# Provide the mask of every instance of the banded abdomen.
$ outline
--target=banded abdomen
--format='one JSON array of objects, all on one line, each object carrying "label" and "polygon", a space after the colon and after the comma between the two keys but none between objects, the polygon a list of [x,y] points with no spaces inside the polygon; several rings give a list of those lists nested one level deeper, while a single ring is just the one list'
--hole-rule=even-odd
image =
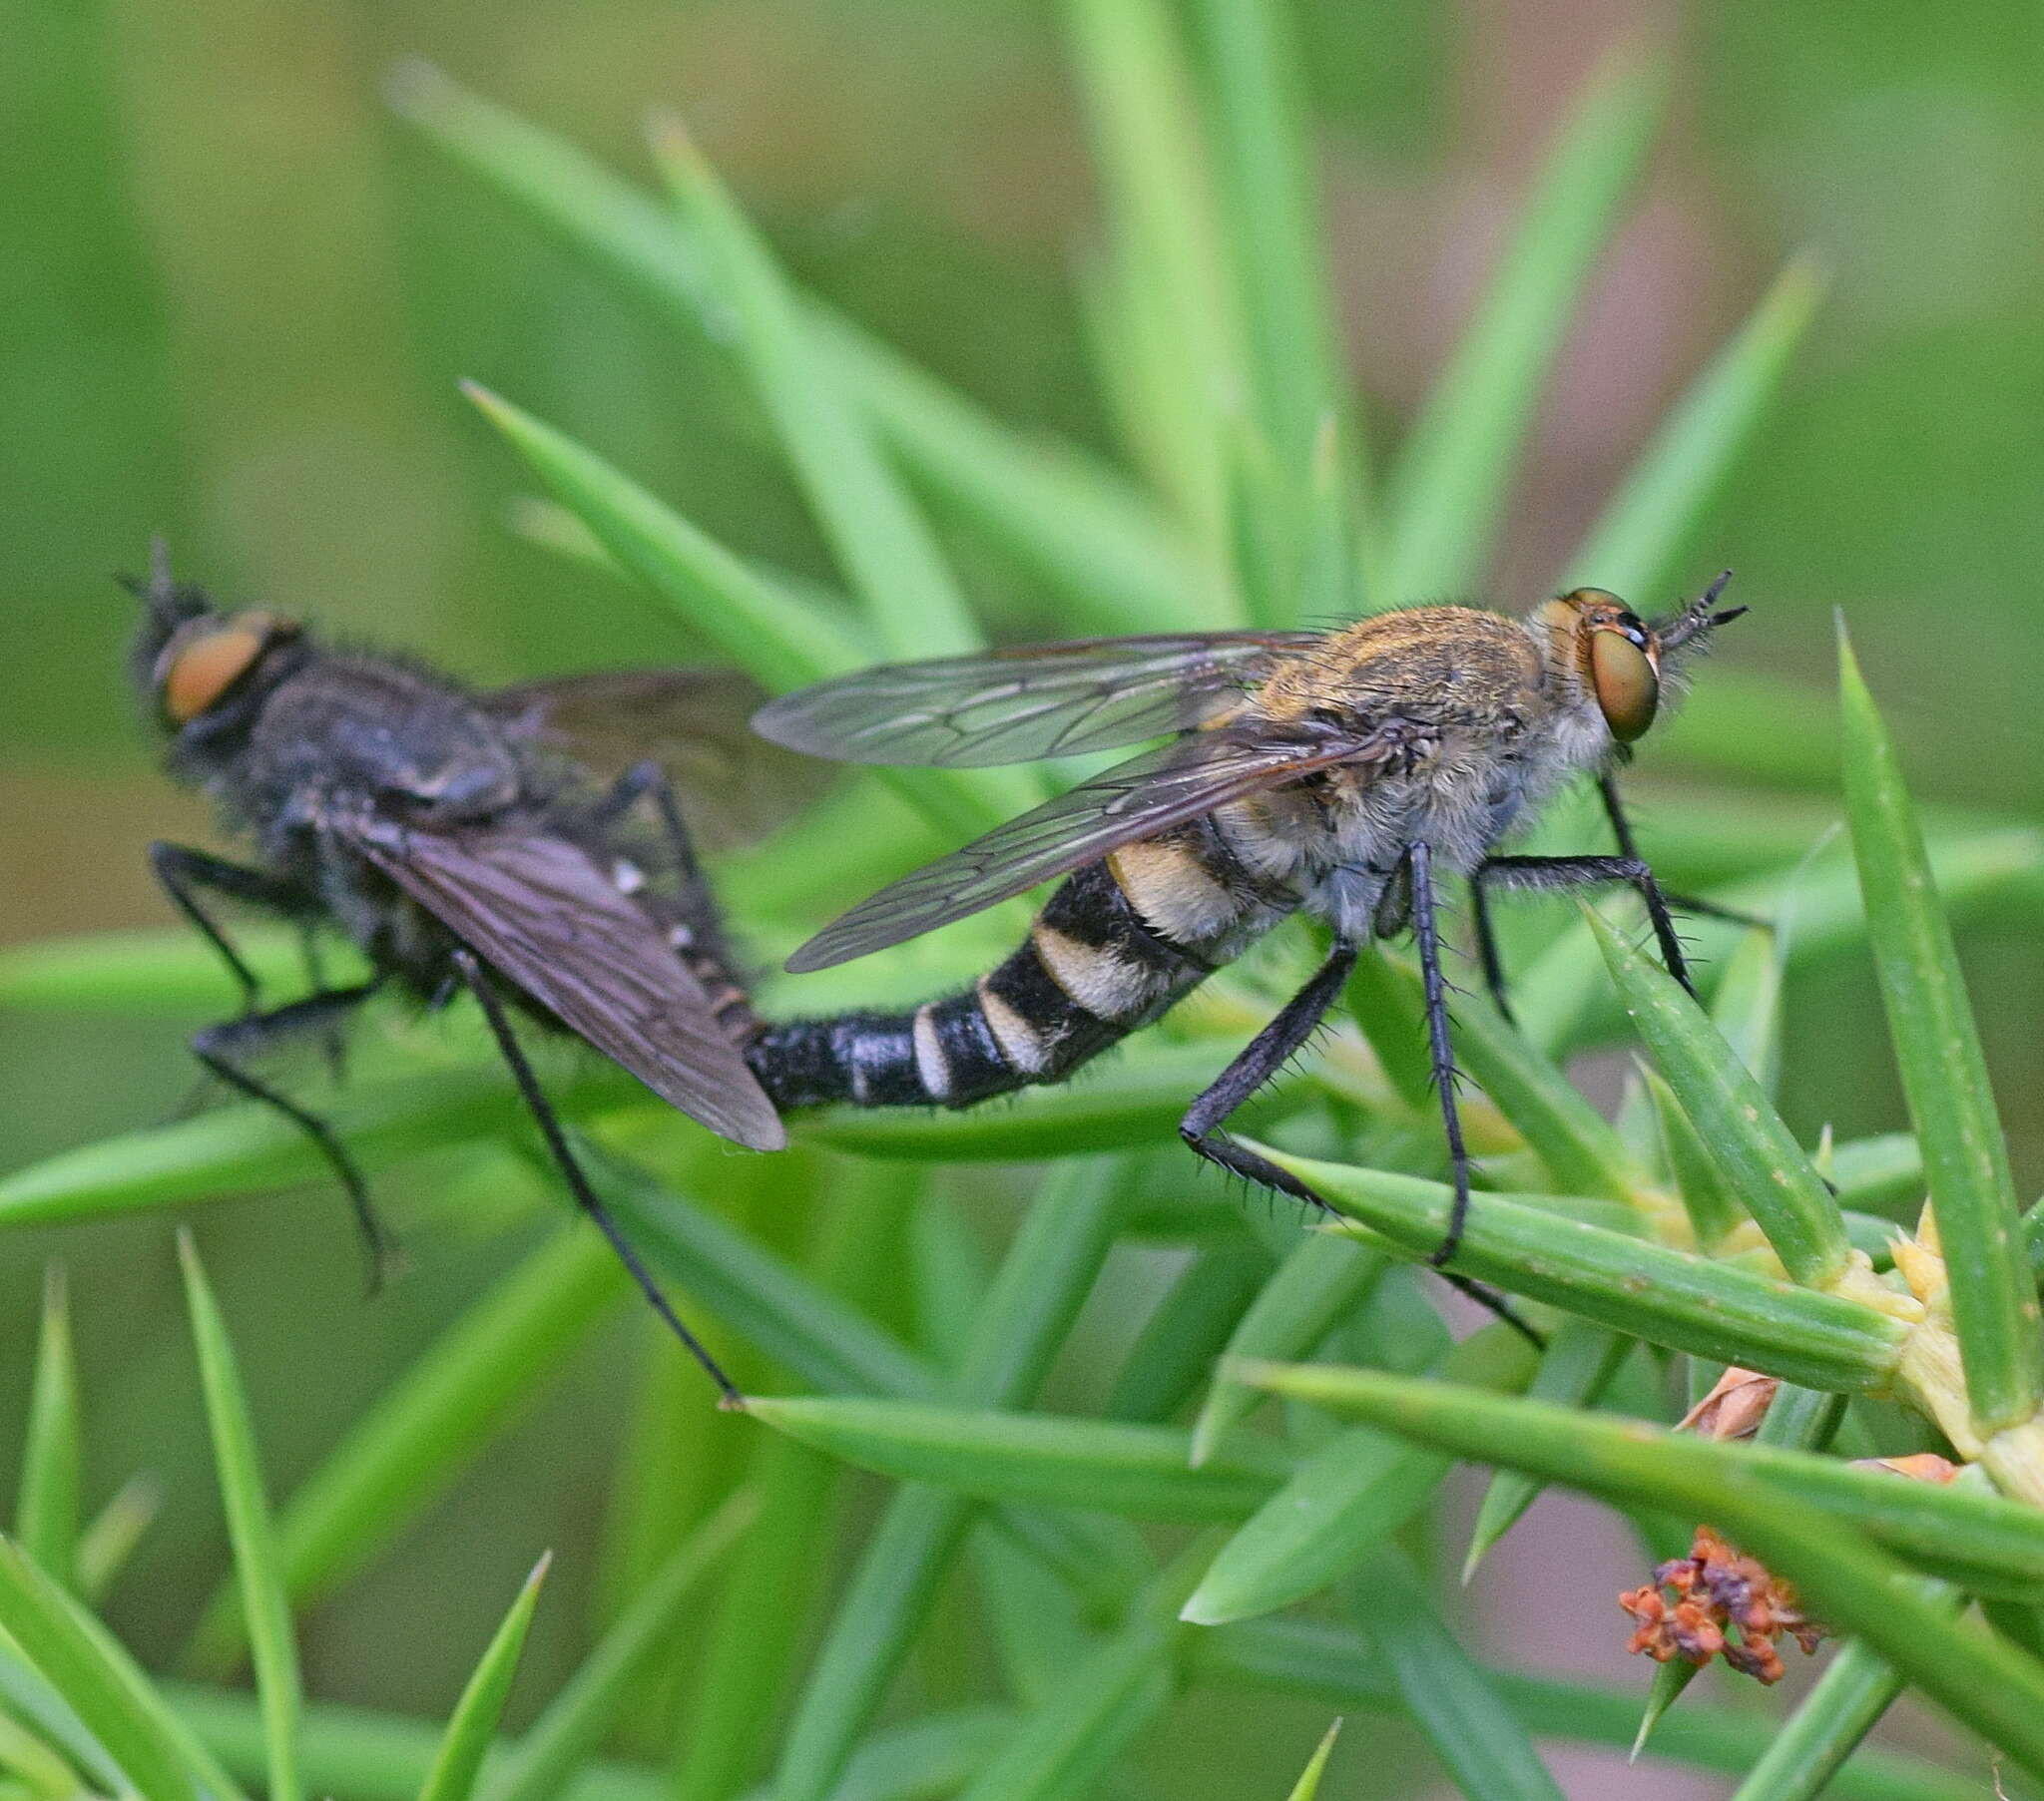
[{"label": "banded abdomen", "polygon": [[1029,1086],[1055,1082],[1156,1018],[1297,905],[1296,893],[1252,868],[1217,821],[1205,818],[1119,850],[1067,878],[1043,907],[1023,944],[994,970],[967,988],[900,1014],[855,1013],[767,1026],[750,1048],[748,1061],[779,1108],[841,1103],[864,1107],[929,1106],[961,1108]]}]

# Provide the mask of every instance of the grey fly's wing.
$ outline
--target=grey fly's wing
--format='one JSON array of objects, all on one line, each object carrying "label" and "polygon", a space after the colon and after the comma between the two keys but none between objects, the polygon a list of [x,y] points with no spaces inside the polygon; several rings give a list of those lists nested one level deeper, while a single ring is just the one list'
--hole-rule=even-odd
[{"label": "grey fly's wing", "polygon": [[707,849],[730,849],[766,836],[818,796],[817,769],[809,762],[754,734],[749,721],[766,696],[748,677],[731,670],[679,668],[602,672],[534,681],[491,691],[480,697],[480,704],[517,736],[567,756],[607,783],[647,759],[662,767],[691,830]]},{"label": "grey fly's wing", "polygon": [[758,1149],[778,1149],[787,1141],[780,1120],[695,975],[680,961],[655,921],[624,895],[576,844],[542,833],[443,834],[361,820],[336,823],[344,838],[510,982],[671,1104],[723,1136]]},{"label": "grey fly's wing", "polygon": [[1321,640],[1315,632],[1247,632],[1145,636],[1079,641],[868,669],[805,687],[771,701],[754,716],[753,729],[775,743],[828,759],[861,763],[945,766],[984,766],[1108,748],[1203,724],[1237,692],[1285,658]]},{"label": "grey fly's wing", "polygon": [[1025,892],[1039,883],[1100,859],[1119,846],[1150,837],[1246,795],[1333,763],[1379,759],[1387,752],[1384,736],[1306,722],[1197,732],[1126,761],[891,885],[840,917],[798,949],[785,966],[795,973],[826,968],[915,937]]}]

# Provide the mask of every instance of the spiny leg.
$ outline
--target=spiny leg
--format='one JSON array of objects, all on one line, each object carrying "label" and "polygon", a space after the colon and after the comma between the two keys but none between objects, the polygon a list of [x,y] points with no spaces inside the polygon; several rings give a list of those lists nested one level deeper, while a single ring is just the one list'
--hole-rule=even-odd
[{"label": "spiny leg", "polygon": [[[1620,853],[1624,857],[1644,863],[1615,777],[1608,773],[1599,778],[1599,792]],[[1767,918],[1696,897],[1663,892],[1668,904],[1677,911],[1765,930],[1773,930],[1773,922]]]},{"label": "spiny leg", "polygon": [[1487,858],[1474,872],[1471,882],[1529,891],[1557,891],[1622,883],[1633,887],[1645,904],[1666,968],[1694,996],[1696,992],[1667,898],[1649,866],[1635,857],[1579,855],[1571,856],[1508,856]]},{"label": "spiny leg", "polygon": [[252,1013],[201,1031],[190,1041],[193,1054],[210,1073],[233,1090],[286,1117],[308,1135],[328,1161],[346,1192],[366,1249],[371,1295],[379,1290],[396,1245],[375,1213],[361,1169],[325,1121],[254,1075],[238,1061],[238,1054],[309,1031],[332,1032],[345,1015],[376,991],[376,983],[368,982],[344,988],[326,990],[265,1013]]},{"label": "spiny leg", "polygon": [[452,961],[460,978],[479,1003],[500,1052],[512,1072],[515,1083],[577,1204],[601,1230],[626,1269],[658,1314],[720,1389],[724,1405],[735,1410],[744,1405],[738,1389],[699,1340],[681,1320],[613,1216],[594,1192],[513,1031],[507,1010],[477,957],[465,947],[454,950]]},{"label": "spiny leg", "polygon": [[1412,923],[1420,961],[1431,1070],[1449,1154],[1454,1195],[1447,1231],[1428,1261],[1437,1269],[1450,1259],[1458,1246],[1470,1206],[1470,1167],[1455,1091],[1456,1076],[1441,959],[1430,847],[1415,839],[1406,852],[1412,892]]},{"label": "spiny leg", "polygon": [[1326,1211],[1326,1203],[1296,1177],[1236,1141],[1220,1129],[1223,1123],[1260,1090],[1308,1039],[1340,995],[1357,958],[1357,946],[1345,939],[1338,939],[1324,965],[1194,1102],[1180,1123],[1180,1135],[1195,1153],[1255,1182],[1283,1192]]}]

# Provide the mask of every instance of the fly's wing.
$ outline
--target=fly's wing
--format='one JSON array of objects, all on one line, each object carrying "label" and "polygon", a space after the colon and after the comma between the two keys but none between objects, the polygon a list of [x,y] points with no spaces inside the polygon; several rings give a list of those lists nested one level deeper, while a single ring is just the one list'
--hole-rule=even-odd
[{"label": "fly's wing", "polygon": [[570,757],[602,781],[612,781],[640,762],[652,759],[664,770],[690,828],[709,850],[732,848],[766,836],[817,796],[815,767],[751,731],[750,719],[765,695],[748,677],[729,670],[683,668],[603,672],[518,684],[482,695],[480,704],[517,736]]},{"label": "fly's wing", "polygon": [[879,764],[974,766],[1008,763],[1119,746],[1203,723],[1235,692],[1267,674],[1278,662],[1320,641],[1321,634],[1265,632],[1144,636],[1069,642],[983,655],[877,667],[814,684],[773,700],[754,715],[753,728],[775,743],[832,760]]},{"label": "fly's wing", "polygon": [[617,888],[577,845],[544,833],[441,834],[360,819],[336,824],[348,841],[509,981],[670,1103],[727,1138],[760,1149],[780,1149],[787,1137],[775,1112],[696,977],[679,959],[657,924]]},{"label": "fly's wing", "polygon": [[1307,721],[1196,732],[1117,766],[880,891],[833,922],[796,951],[785,967],[797,972],[826,968],[923,934],[1029,890],[1039,883],[1099,859],[1121,845],[1145,839],[1248,794],[1335,763],[1382,761],[1412,741],[1409,733],[1380,728],[1360,732]]}]

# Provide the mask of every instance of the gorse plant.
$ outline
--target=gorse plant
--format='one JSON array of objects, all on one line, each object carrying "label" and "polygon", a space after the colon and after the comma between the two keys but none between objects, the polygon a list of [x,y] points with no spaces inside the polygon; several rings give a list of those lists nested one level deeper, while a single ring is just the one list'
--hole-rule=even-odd
[{"label": "gorse plant", "polygon": [[[1467,1567],[1494,1553],[1545,1483],[1585,1490],[1639,1524],[1643,1572],[1707,1523],[1786,1581],[1843,1643],[1759,1750],[1753,1715],[1683,1700],[1684,1662],[1655,1678],[1646,1754],[1745,1776],[1740,1796],[1954,1797],[1981,1786],[1859,1741],[1905,1688],[1918,1687],[2029,1776],[2044,1779],[2044,1354],[2035,1289],[2044,1222],[2021,1218],[1944,912],[2014,889],[2035,910],[2044,842],[2029,826],[1919,821],[1843,637],[1839,707],[1724,669],[1706,672],[1676,741],[1730,784],[1654,819],[1656,861],[1673,887],[1772,918],[1773,932],[1696,921],[1707,1007],[1640,952],[1626,911],[1527,906],[1508,922],[1514,1021],[1471,994],[1454,1008],[1482,1181],[1454,1267],[1512,1295],[1543,1347],[1494,1322],[1455,1342],[1418,1267],[1441,1238],[1449,1204],[1409,963],[1367,955],[1345,1020],[1252,1116],[1262,1147],[1340,1209],[1331,1223],[1250,1205],[1190,1164],[1173,1129],[1186,1102],[1289,989],[1286,935],[1225,972],[1101,1071],[982,1112],[798,1118],[784,1158],[740,1160],[606,1065],[564,1062],[551,1092],[598,1148],[605,1196],[759,1395],[734,1419],[655,1364],[614,1477],[611,1625],[516,1746],[492,1743],[538,1583],[521,1592],[444,1736],[299,1700],[291,1620],[382,1552],[627,1297],[601,1239],[565,1225],[443,1336],[269,1517],[226,1332],[188,1244],[186,1274],[236,1567],[193,1640],[193,1680],[153,1685],[85,1610],[133,1534],[131,1500],[78,1531],[78,1408],[59,1299],[44,1339],[17,1530],[0,1570],[0,1761],[27,1791],[232,1796],[243,1778],[278,1797],[626,1798],[1060,1797],[1123,1791],[1148,1733],[1188,1691],[1262,1735],[1242,1685],[1404,1717],[1470,1797],[1556,1796],[1534,1735],[1622,1747],[1641,1734],[1644,1695],[1491,1668],[1457,1641],[1416,1552],[1454,1460],[1491,1468]],[[414,127],[602,275],[730,356],[749,383],[842,577],[836,596],[748,561],[562,430],[479,388],[471,395],[547,492],[516,515],[538,539],[632,581],[773,690],[887,658],[969,651],[987,636],[945,551],[956,533],[1018,568],[1070,635],[1319,620],[1469,586],[1485,570],[1550,366],[1653,137],[1664,78],[1651,58],[1614,62],[1572,107],[1484,299],[1398,451],[1378,468],[1337,362],[1293,53],[1277,0],[1201,0],[1186,44],[1157,0],[1067,0],[1106,225],[1082,295],[1102,387],[1133,477],[1070,447],[1022,437],[795,285],[677,124],[653,134],[667,196],[644,193],[423,66],[399,71],[392,99]],[[1656,604],[1695,577],[1677,560],[1774,394],[1821,286],[1797,261],[1693,380],[1560,577]],[[1043,793],[1017,770],[886,770],[719,871],[739,923],[763,953],[783,952],[837,904]],[[448,1207],[487,1189],[503,1215],[551,1203],[523,1163],[519,1102],[475,1041],[414,1031],[372,1050],[330,1115],[371,1171],[435,1152]],[[55,1157],[0,1181],[0,1223],[82,1220],[324,1179],[317,1152],[275,1115],[235,1105]],[[1873,957],[1913,1129],[1810,1148],[1776,1112],[1784,973],[1839,949]],[[0,960],[0,1000],[19,1009],[209,1008],[220,992],[207,947],[170,932],[26,947]],[[763,1008],[916,997],[984,964],[1013,921],[992,915],[876,964],[762,989]],[[1753,1444],[1643,1428],[1707,1392],[1728,1364],[1781,1380]],[[1828,784],[1835,738],[1850,844],[1822,841],[1737,783]],[[1892,1444],[1898,1404],[1969,1470],[1939,1487],[1861,1464]],[[1566,1060],[1611,1044],[1648,1053],[1613,1121],[1577,1093]],[[1129,1295],[1128,1244],[1170,1252],[1123,1334],[1073,1330],[1091,1295]],[[846,1468],[895,1485],[831,1563]],[[960,1209],[1027,1190],[991,1267]],[[1342,1753],[1285,1751],[1300,1796],[1342,1791]],[[969,1609],[972,1668],[930,1645],[940,1596]],[[762,1193],[815,1237],[799,1259],[763,1226]],[[1592,827],[1564,804],[1543,832],[1578,849]],[[260,968],[288,971],[295,947],[252,934]]]}]

